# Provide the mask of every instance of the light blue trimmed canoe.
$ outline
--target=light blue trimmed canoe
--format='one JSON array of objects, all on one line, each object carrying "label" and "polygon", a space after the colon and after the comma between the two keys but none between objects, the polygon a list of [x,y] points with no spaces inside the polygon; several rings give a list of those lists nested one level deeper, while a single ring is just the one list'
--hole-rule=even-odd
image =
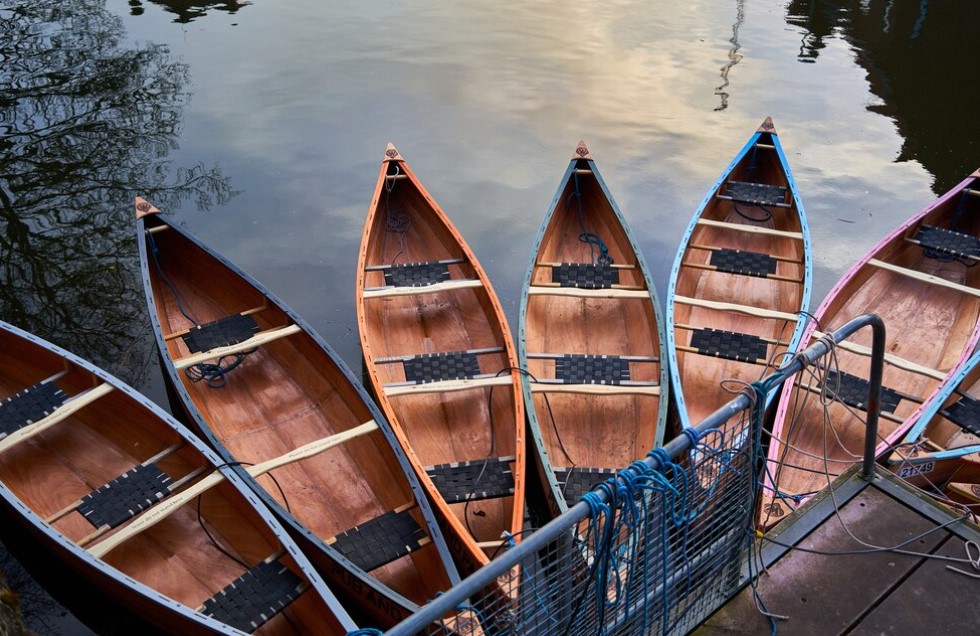
[{"label": "light blue trimmed canoe", "polygon": [[666,335],[672,390],[682,427],[691,427],[730,401],[740,389],[774,371],[787,352],[797,350],[806,324],[802,312],[809,306],[812,282],[812,252],[809,230],[800,196],[771,118],[767,117],[705,195],[684,234],[672,267],[666,302]]},{"label": "light blue trimmed canoe", "polygon": [[669,398],[663,320],[658,297],[642,253],[584,142],[578,144],[538,233],[524,280],[519,316],[518,353],[521,367],[529,372],[523,377],[523,390],[538,467],[551,514],[558,515],[596,485],[663,443]]}]

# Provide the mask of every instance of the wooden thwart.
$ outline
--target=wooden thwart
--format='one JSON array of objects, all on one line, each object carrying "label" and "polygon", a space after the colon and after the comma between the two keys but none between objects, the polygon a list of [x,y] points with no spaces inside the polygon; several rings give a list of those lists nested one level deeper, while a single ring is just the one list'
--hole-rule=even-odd
[{"label": "wooden thwart", "polygon": [[700,219],[696,222],[700,225],[723,228],[736,231],[759,234],[769,235],[802,240],[804,236],[802,232],[792,232],[745,224],[716,221],[708,219]]},{"label": "wooden thwart", "polygon": [[889,263],[876,259],[871,259],[867,262],[873,266],[906,276],[914,279],[944,287],[961,292],[980,297],[980,289],[975,288],[956,283],[939,277]]},{"label": "wooden thwart", "polygon": [[[804,263],[800,259],[791,257],[783,256],[775,254],[770,254],[769,257],[777,261],[792,263],[801,265]],[[702,244],[691,243],[688,248],[709,251],[718,251],[732,248],[726,248]]]},{"label": "wooden thwart", "polygon": [[[643,287],[614,284],[609,287],[600,288],[603,290],[614,290],[640,291],[646,294],[648,294]],[[589,291],[598,291],[588,288],[581,288],[563,287],[559,282],[541,282],[536,286],[544,288],[582,289]]]},{"label": "wooden thwart", "polygon": [[[610,264],[606,264],[605,267],[616,269],[635,269],[637,265],[628,263],[612,263]],[[560,262],[545,262],[544,261],[535,263],[535,267],[558,267],[564,264]]]},{"label": "wooden thwart", "polygon": [[528,295],[547,295],[564,296],[586,298],[602,298],[645,299],[649,300],[651,297],[648,290],[615,289],[604,288],[596,289],[591,289],[567,287],[548,287],[535,285],[528,287],[527,291]]},{"label": "wooden thwart", "polygon": [[[224,478],[223,474],[217,470],[185,490],[174,496],[161,501],[120,531],[88,549],[91,554],[100,558],[125,541],[162,521],[181,507],[214,486],[220,483]],[[346,431],[309,443],[279,457],[245,468],[252,477],[257,477],[287,464],[314,456],[336,446],[359,436],[376,430],[378,426],[374,419]]]},{"label": "wooden thwart", "polygon": [[[753,334],[754,337],[768,344],[780,346],[788,346],[790,343],[780,340],[758,336]],[[694,326],[681,323],[675,323],[676,328],[688,331],[697,331],[703,327]]]},{"label": "wooden thwart", "polygon": [[303,331],[299,325],[294,324],[288,326],[261,332],[242,342],[232,345],[217,348],[182,358],[174,360],[174,365],[176,369],[186,368],[207,360],[237,353],[258,347],[285,336],[295,334]]},{"label": "wooden thwart", "polygon": [[[716,266],[711,264],[686,261],[681,263],[681,266],[713,271],[718,271],[724,273],[730,273],[734,275],[741,275],[741,273],[729,272],[720,269]],[[759,278],[766,280],[773,280],[796,283],[801,283],[804,281],[799,278],[775,274],[770,274]]]},{"label": "wooden thwart", "polygon": [[61,421],[69,417],[85,406],[112,391],[113,387],[109,384],[103,383],[67,401],[49,415],[40,420],[13,432],[0,440],[0,454],[13,446],[34,436],[46,430]]},{"label": "wooden thwart", "polygon": [[[432,264],[448,265],[449,264],[459,264],[466,263],[468,259],[462,258],[450,258],[448,259],[442,259],[437,261],[433,261]],[[365,266],[365,271],[383,271],[391,269],[394,265],[371,265]]]},{"label": "wooden thwart", "polygon": [[674,301],[678,303],[694,306],[698,306],[717,310],[728,311],[750,315],[762,318],[782,320],[796,322],[798,318],[797,314],[730,303],[698,299],[678,295],[674,295]]},{"label": "wooden thwart", "polygon": [[[892,354],[884,353],[884,360],[889,364],[898,368],[930,377],[943,382],[949,374],[944,372],[921,365]],[[869,357],[873,354],[871,348],[867,347],[846,340],[836,343],[837,347],[856,354]],[[815,329],[812,337],[819,338],[823,338],[826,334]]]},{"label": "wooden thwart", "polygon": [[[418,357],[416,354],[409,355],[380,357],[374,359],[374,364],[387,364],[410,361]],[[504,347],[490,347],[486,348],[465,350],[462,353],[477,355],[481,355],[506,352]]]},{"label": "wooden thwart", "polygon": [[391,287],[371,288],[363,290],[363,298],[368,299],[398,296],[407,296],[427,294],[471,288],[478,288],[484,285],[479,279],[461,279],[415,287],[407,286]]},{"label": "wooden thwart", "polygon": [[420,384],[408,384],[386,385],[384,389],[387,396],[395,396],[411,394],[451,392],[496,386],[503,386],[512,385],[514,379],[509,375],[495,376],[432,382]]},{"label": "wooden thwart", "polygon": [[532,382],[530,388],[532,393],[568,393],[602,395],[625,395],[630,394],[656,396],[660,396],[660,386],[655,384],[636,384],[632,385],[622,384],[584,384]]}]

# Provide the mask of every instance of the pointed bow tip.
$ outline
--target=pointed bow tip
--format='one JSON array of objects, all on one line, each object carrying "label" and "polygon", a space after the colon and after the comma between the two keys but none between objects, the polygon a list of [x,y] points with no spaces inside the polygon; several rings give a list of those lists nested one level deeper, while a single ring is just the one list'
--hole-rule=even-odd
[{"label": "pointed bow tip", "polygon": [[766,132],[775,134],[777,132],[771,116],[767,116],[760,126],[757,132]]},{"label": "pointed bow tip", "polygon": [[980,168],[979,168],[973,172],[970,176],[973,177],[980,177]]},{"label": "pointed bow tip", "polygon": [[151,214],[157,214],[161,211],[155,206],[142,197],[137,196],[135,199],[135,204],[136,218],[139,219]]},{"label": "pointed bow tip", "polygon": [[573,159],[592,159],[590,152],[584,140],[580,140],[576,147],[574,152]]},{"label": "pointed bow tip", "polygon": [[386,146],[385,155],[384,161],[403,161],[402,157],[397,149],[392,142],[388,142]]}]

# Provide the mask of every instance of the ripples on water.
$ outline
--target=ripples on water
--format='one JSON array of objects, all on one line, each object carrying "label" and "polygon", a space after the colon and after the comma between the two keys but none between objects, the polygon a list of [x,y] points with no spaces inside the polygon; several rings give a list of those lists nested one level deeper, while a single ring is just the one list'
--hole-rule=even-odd
[{"label": "ripples on water", "polygon": [[269,287],[312,323],[354,368],[361,368],[353,304],[355,254],[385,143],[392,140],[466,237],[490,274],[510,320],[515,324],[521,278],[535,234],[577,140],[587,141],[610,188],[632,224],[662,291],[681,234],[702,195],[765,116],[772,115],[797,179],[812,228],[816,267],[814,307],[846,267],[889,229],[980,165],[974,114],[978,93],[972,44],[979,11],[973,0],[903,3],[881,0],[841,1],[645,3],[640,1],[448,3],[282,1],[210,2],[147,0],[0,0],[0,98],[0,202],[3,270],[2,317],[98,362],[165,404],[142,297],[132,230],[132,197],[146,196]]}]

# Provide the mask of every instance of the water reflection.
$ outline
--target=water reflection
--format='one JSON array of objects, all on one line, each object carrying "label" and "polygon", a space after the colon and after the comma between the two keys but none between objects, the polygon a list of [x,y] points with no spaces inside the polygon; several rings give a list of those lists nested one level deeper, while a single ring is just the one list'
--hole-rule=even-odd
[{"label": "water reflection", "polygon": [[737,13],[735,21],[732,28],[732,35],[730,42],[732,46],[728,53],[728,57],[729,61],[722,67],[721,72],[722,84],[716,88],[715,94],[720,96],[721,104],[713,110],[718,111],[727,109],[729,94],[725,89],[728,87],[729,83],[728,75],[731,69],[742,59],[742,55],[739,54],[740,44],[738,39],[739,35],[739,30],[745,18],[745,11],[744,0],[738,0],[737,5]]},{"label": "water reflection", "polygon": [[[173,21],[177,23],[190,23],[195,19],[205,16],[209,10],[215,10],[224,11],[230,14],[234,14],[240,9],[251,4],[251,2],[238,2],[234,0],[222,1],[154,0],[149,0],[149,4],[153,4],[163,6],[167,12],[177,16]],[[131,15],[142,15],[145,11],[142,0],[129,0],[130,11]]]},{"label": "water reflection", "polygon": [[166,155],[176,147],[181,131],[182,111],[187,98],[188,66],[172,59],[165,47],[151,44],[134,49],[120,46],[124,33],[120,19],[104,10],[103,3],[90,0],[41,0],[0,9],[4,33],[0,46],[3,65],[0,104],[0,310],[2,318],[107,367],[128,382],[140,386],[146,379],[151,339],[146,334],[145,304],[134,255],[132,201],[135,191],[170,205],[193,197],[200,208],[227,201],[232,194],[228,182],[216,168],[171,166]]},{"label": "water reflection", "polygon": [[943,2],[895,2],[891,0],[792,0],[787,7],[787,22],[804,30],[800,61],[816,61],[827,38],[843,37],[856,49],[856,60],[867,72],[871,90],[880,100],[867,108],[895,120],[904,141],[898,161],[918,160],[935,178],[932,189],[938,194],[946,191],[980,165],[980,151],[974,142],[977,129],[975,114],[980,94],[980,85],[970,79],[975,75],[975,29],[980,20],[980,5],[971,0],[947,0]]}]

